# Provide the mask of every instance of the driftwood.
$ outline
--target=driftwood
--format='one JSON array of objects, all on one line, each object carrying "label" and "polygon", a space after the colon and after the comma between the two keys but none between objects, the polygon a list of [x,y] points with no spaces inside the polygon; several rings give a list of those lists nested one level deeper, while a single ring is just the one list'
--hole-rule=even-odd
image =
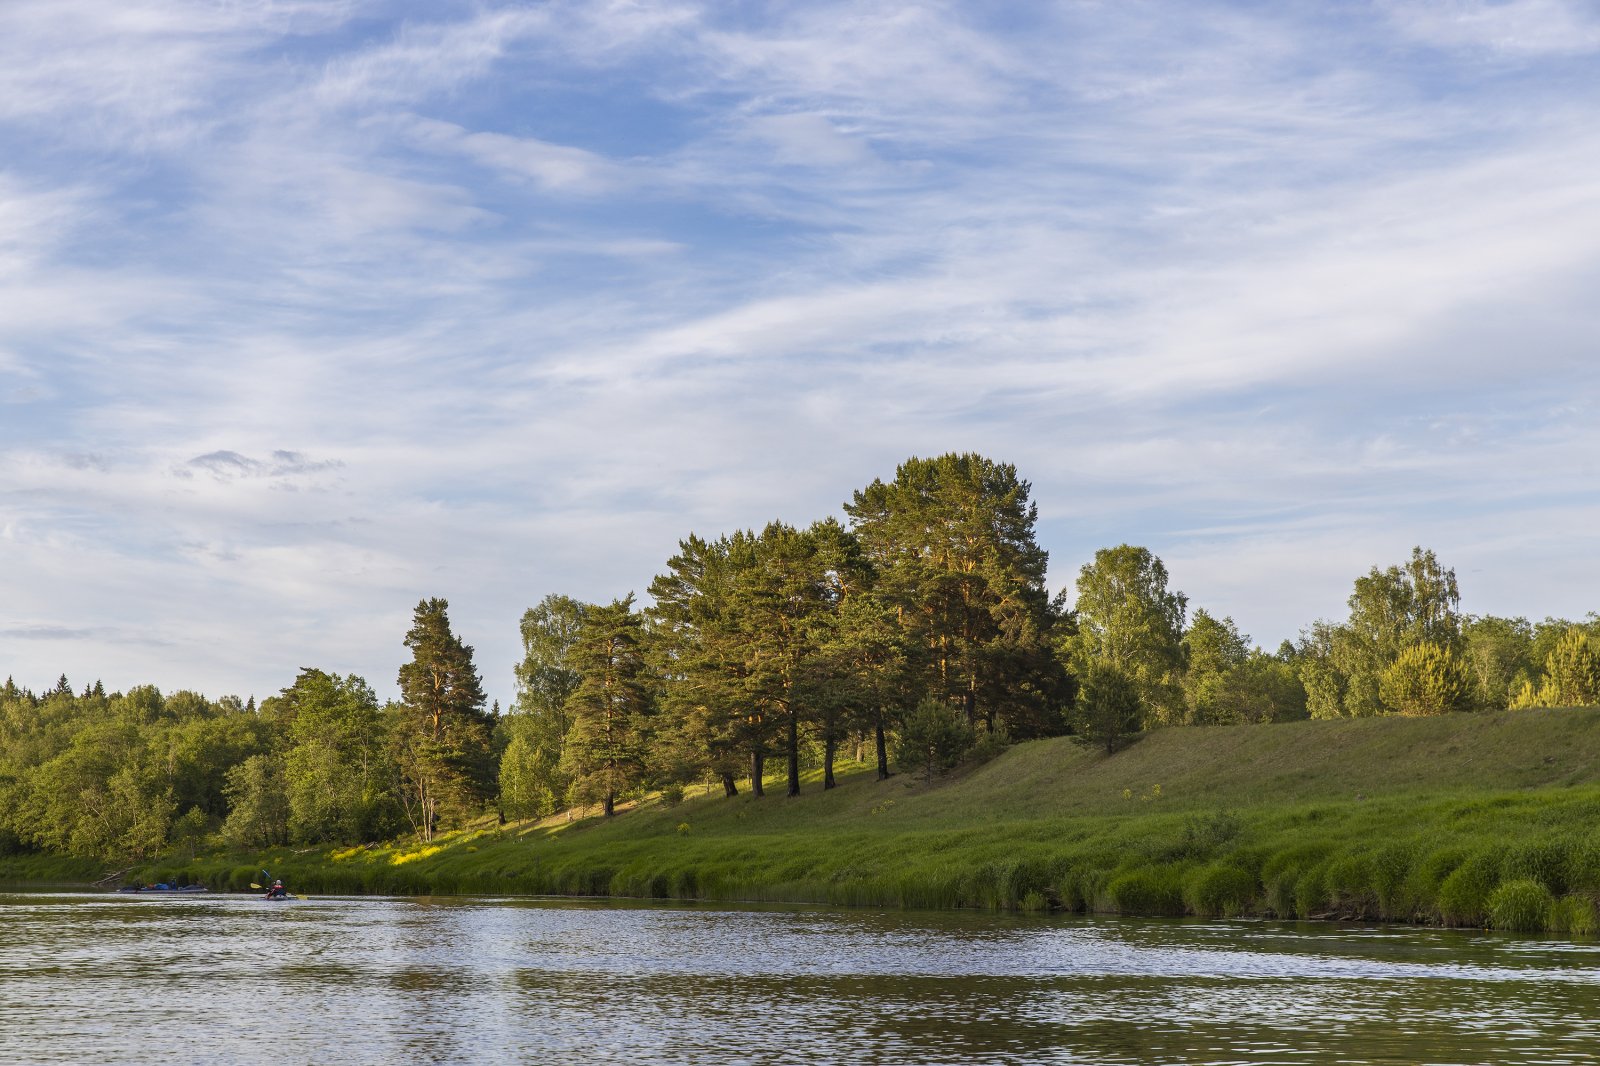
[{"label": "driftwood", "polygon": [[101,879],[91,882],[92,885],[99,887],[106,885],[113,881],[119,880],[134,869],[133,865],[112,873]]}]

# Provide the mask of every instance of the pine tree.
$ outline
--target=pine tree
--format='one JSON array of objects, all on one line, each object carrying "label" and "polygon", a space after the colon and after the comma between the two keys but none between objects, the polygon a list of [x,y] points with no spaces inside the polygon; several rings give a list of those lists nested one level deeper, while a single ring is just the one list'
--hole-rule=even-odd
[{"label": "pine tree", "polygon": [[1380,697],[1385,707],[1397,713],[1412,716],[1431,716],[1470,709],[1473,695],[1473,684],[1470,670],[1446,647],[1428,640],[1404,649],[1380,677]]},{"label": "pine tree", "polygon": [[571,776],[573,796],[580,802],[600,801],[606,817],[614,815],[617,796],[644,783],[652,704],[649,668],[644,660],[642,618],[633,609],[632,594],[619,601],[588,608],[568,660],[580,679],[566,704],[572,724],[564,749],[562,768]]},{"label": "pine tree", "polygon": [[402,785],[401,797],[408,819],[422,840],[431,840],[443,817],[463,815],[489,796],[492,790],[491,721],[484,708],[486,700],[473,660],[473,650],[450,631],[447,600],[435,598],[419,602],[405,643],[414,658],[399,669],[398,682],[402,701],[392,709],[391,736]]},{"label": "pine tree", "polygon": [[1035,541],[1036,506],[1029,502],[1030,485],[1018,478],[1014,467],[971,454],[948,454],[935,459],[911,459],[900,465],[892,482],[875,481],[844,506],[869,562],[878,574],[878,592],[895,607],[926,693],[958,704],[970,725],[981,720],[991,731],[1002,725],[1018,735],[1046,729],[1037,705],[1054,697],[1061,679],[1049,645],[1051,617],[1044,582],[1048,555]]},{"label": "pine tree", "polygon": [[732,585],[735,567],[732,538],[708,541],[691,534],[668,563],[668,572],[656,577],[649,588],[654,605],[649,609],[648,652],[653,669],[662,681],[662,729],[673,732],[675,748],[698,758],[704,771],[720,779],[727,797],[737,796],[736,779],[745,753],[749,752],[754,768],[754,791],[760,795],[760,765],[768,738],[764,728],[751,729],[746,710],[747,664],[734,623]]}]

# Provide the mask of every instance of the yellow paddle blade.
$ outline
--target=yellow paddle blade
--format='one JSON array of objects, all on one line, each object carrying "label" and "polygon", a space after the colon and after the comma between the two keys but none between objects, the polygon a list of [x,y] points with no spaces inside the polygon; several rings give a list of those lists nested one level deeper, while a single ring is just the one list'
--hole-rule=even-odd
[{"label": "yellow paddle blade", "polygon": [[261,885],[255,883],[251,883],[249,887],[254,890],[258,890],[263,889]]}]

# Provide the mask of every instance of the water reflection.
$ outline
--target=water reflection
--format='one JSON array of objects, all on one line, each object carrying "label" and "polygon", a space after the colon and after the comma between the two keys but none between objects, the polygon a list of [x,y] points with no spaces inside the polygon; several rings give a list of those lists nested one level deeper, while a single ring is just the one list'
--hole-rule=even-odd
[{"label": "water reflection", "polygon": [[1600,973],[1592,945],[1437,931],[1241,922],[1132,921],[675,906],[643,907],[549,901],[325,899],[266,905],[253,898],[149,899],[59,895],[0,896],[0,1057],[25,1063],[160,1059],[175,1062],[424,1062],[833,1063],[858,1060],[915,1063],[1593,1063],[1600,1040]]}]

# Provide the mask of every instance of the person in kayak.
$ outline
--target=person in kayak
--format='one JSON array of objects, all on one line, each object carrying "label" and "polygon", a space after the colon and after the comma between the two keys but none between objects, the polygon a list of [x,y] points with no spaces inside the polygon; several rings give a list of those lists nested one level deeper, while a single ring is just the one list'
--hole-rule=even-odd
[{"label": "person in kayak", "polygon": [[289,895],[281,880],[274,881],[272,886],[268,890],[264,898],[271,899],[287,898]]}]

